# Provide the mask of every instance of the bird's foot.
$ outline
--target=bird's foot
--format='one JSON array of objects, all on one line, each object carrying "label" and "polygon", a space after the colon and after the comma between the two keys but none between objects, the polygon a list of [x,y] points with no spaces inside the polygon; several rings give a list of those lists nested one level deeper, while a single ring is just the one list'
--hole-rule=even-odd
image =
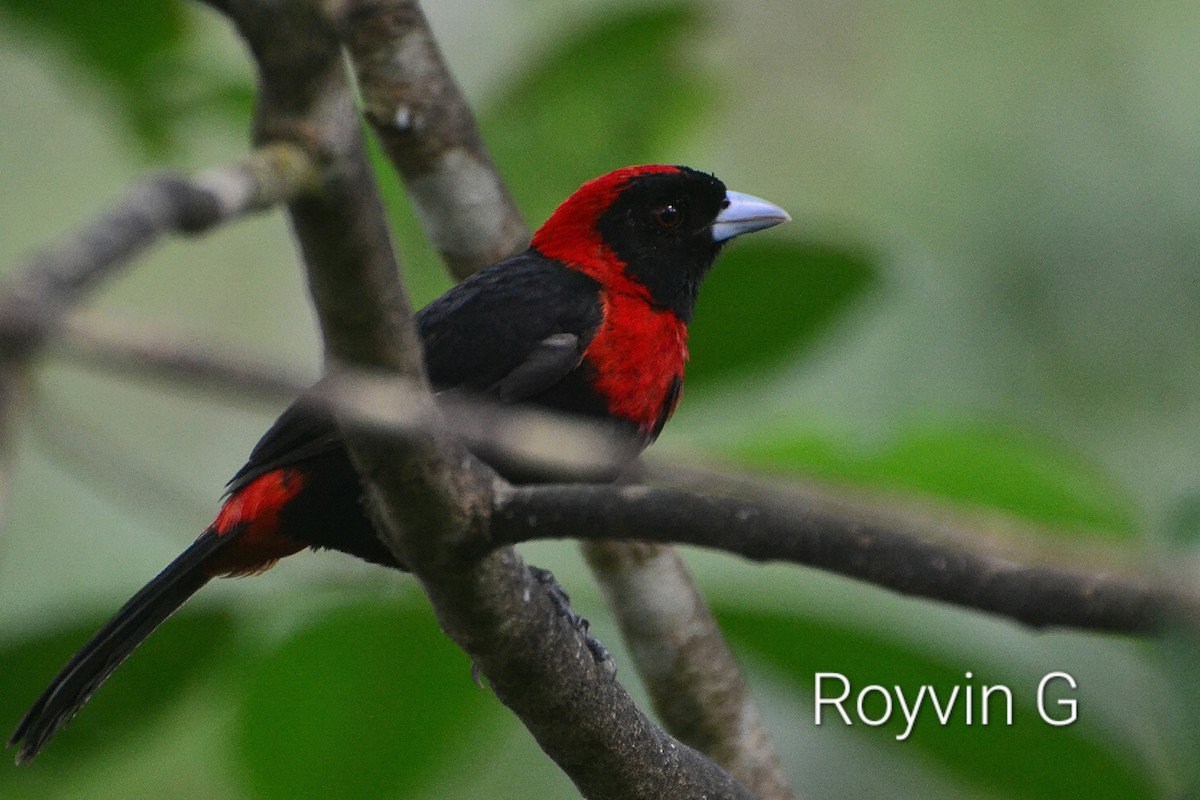
[{"label": "bird's foot", "polygon": [[585,643],[595,662],[603,667],[608,674],[616,675],[616,663],[609,650],[597,639],[590,634],[590,624],[587,619],[577,614],[571,609],[569,596],[550,571],[530,565],[530,570],[537,581],[545,588],[551,600],[560,614],[567,619],[570,625],[584,637]]}]

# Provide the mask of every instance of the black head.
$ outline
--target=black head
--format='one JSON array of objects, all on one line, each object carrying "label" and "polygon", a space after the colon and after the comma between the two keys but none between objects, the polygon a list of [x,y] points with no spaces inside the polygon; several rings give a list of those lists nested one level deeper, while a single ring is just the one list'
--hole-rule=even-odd
[{"label": "black head", "polygon": [[722,245],[712,237],[712,226],[726,201],[726,188],[721,181],[710,175],[682,167],[670,172],[649,172],[632,178],[596,223],[600,235],[623,264],[626,276],[649,291],[652,303],[671,310],[685,322],[691,320],[700,281],[711,267]]},{"label": "black head", "polygon": [[788,219],[782,209],[759,199],[726,190],[725,184],[713,176],[686,167],[653,165],[623,168],[586,183],[557,210],[534,237],[533,246],[542,253],[589,274],[611,290],[647,295],[652,304],[672,311],[686,322],[692,317],[698,287],[725,242],[738,234],[768,227]]}]

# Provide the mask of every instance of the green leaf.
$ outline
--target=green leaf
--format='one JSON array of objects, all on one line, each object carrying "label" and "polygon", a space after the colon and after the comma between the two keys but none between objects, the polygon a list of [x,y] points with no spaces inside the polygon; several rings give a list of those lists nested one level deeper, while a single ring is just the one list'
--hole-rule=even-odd
[{"label": "green leaf", "polygon": [[769,240],[736,242],[720,258],[701,293],[695,322],[690,326],[689,347],[692,357],[686,374],[689,393],[717,379],[791,359],[820,336],[837,315],[869,287],[876,273],[867,254],[854,250],[819,243]]},{"label": "green leaf", "polygon": [[[177,697],[193,679],[207,672],[213,662],[228,655],[235,627],[227,614],[209,613],[187,613],[171,619],[145,641],[99,690],[74,721],[38,757],[38,765],[65,765],[109,747],[121,737],[136,731]],[[31,639],[0,646],[0,722],[13,727],[54,676],[99,627],[103,621],[93,621],[86,624],[58,629]],[[9,772],[0,770],[0,786]]]},{"label": "green leaf", "polygon": [[885,445],[869,451],[823,435],[793,435],[751,440],[734,447],[735,454],[753,463],[799,473],[881,487],[911,489],[963,502],[1004,510],[1056,526],[1131,537],[1135,529],[1135,508],[1131,499],[1093,463],[1049,439],[1004,426],[980,424],[960,427],[929,425],[910,428]]},{"label": "green leaf", "polygon": [[[880,744],[896,757],[929,757],[962,782],[976,785],[990,797],[1056,800],[1065,797],[1122,800],[1157,797],[1154,780],[1114,743],[1107,743],[1081,722],[1058,728],[1047,724],[1036,714],[1036,681],[1029,687],[995,672],[985,664],[952,664],[895,641],[870,633],[846,629],[820,621],[760,611],[721,609],[717,613],[726,635],[749,648],[795,681],[797,691],[811,707],[814,697],[815,672],[834,672],[847,676],[853,691],[845,706],[854,723],[851,730]],[[891,721],[877,728],[858,722],[854,701],[858,691],[870,683],[886,687],[901,686],[912,701],[921,685],[931,685],[945,701],[954,687],[974,686],[974,720],[969,727],[965,719],[965,688],[960,688],[960,700],[947,725],[942,726],[930,708],[923,709],[908,739],[897,742],[906,725],[897,705]],[[1013,693],[1013,725],[1005,725],[1004,703],[999,695],[991,696],[989,725],[981,725],[983,686],[1006,685]],[[820,732],[827,727],[846,727],[836,711],[826,705],[821,727],[813,727],[819,748]],[[881,716],[883,699],[872,692],[864,710],[873,717]],[[842,687],[832,683],[824,685],[826,696],[839,696]],[[1049,691],[1047,710],[1058,710]],[[1081,720],[1086,718],[1086,700],[1080,702]],[[811,715],[801,722],[813,725]]]},{"label": "green leaf", "polygon": [[686,55],[687,40],[699,24],[699,15],[689,3],[668,6],[606,11],[600,21],[574,33],[526,71],[480,116],[480,125],[493,156],[531,220],[543,220],[563,198],[583,182],[618,167],[655,160],[674,139],[699,121],[715,97],[710,81]]},{"label": "green leaf", "polygon": [[172,57],[185,39],[186,17],[183,4],[177,0],[127,0],[117,5],[95,2],[73,2],[63,0],[0,0],[0,11],[44,35],[49,43],[60,48],[80,67],[98,76],[113,88],[129,122],[144,146],[151,151],[162,151],[169,144],[172,123],[180,109],[171,97]]},{"label": "green leaf", "polygon": [[344,797],[365,800],[412,795],[456,755],[455,742],[466,738],[492,699],[473,684],[469,661],[440,632],[427,606],[363,604],[330,612],[290,637],[249,670],[238,733],[238,752],[257,795],[290,799]]}]

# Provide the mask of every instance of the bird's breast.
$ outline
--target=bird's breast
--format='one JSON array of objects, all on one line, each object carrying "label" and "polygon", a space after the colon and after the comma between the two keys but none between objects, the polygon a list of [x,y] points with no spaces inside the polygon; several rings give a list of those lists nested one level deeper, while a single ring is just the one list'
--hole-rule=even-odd
[{"label": "bird's breast", "polygon": [[593,387],[607,401],[609,414],[635,423],[642,434],[652,438],[673,411],[679,397],[685,362],[688,358],[686,325],[671,311],[653,308],[644,298],[613,292],[603,294],[603,318],[599,329],[584,354],[594,369]]}]

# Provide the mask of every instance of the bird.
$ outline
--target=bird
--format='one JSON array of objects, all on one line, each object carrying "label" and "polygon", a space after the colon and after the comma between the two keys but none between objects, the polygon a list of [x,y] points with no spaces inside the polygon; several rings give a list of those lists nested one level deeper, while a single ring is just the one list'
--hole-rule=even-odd
[{"label": "bird", "polygon": [[[687,327],[692,322],[699,286],[725,244],[740,235],[765,229],[791,219],[781,207],[757,197],[732,191],[712,175],[683,166],[645,165],[621,168],[587,182],[557,207],[523,252],[479,271],[420,310],[415,317],[428,377],[435,391],[469,391],[501,403],[526,404],[605,421],[629,436],[635,452],[655,441],[680,400],[687,352]],[[377,536],[363,504],[363,489],[333,417],[299,400],[284,411],[253,448],[245,464],[227,484],[225,498],[212,524],[180,555],[129,600],[62,669],[19,722],[7,744],[17,747],[16,763],[28,762],[62,729],[135,648],[212,578],[255,574],[304,549],[340,551],[372,563],[403,570],[404,566]]]}]

